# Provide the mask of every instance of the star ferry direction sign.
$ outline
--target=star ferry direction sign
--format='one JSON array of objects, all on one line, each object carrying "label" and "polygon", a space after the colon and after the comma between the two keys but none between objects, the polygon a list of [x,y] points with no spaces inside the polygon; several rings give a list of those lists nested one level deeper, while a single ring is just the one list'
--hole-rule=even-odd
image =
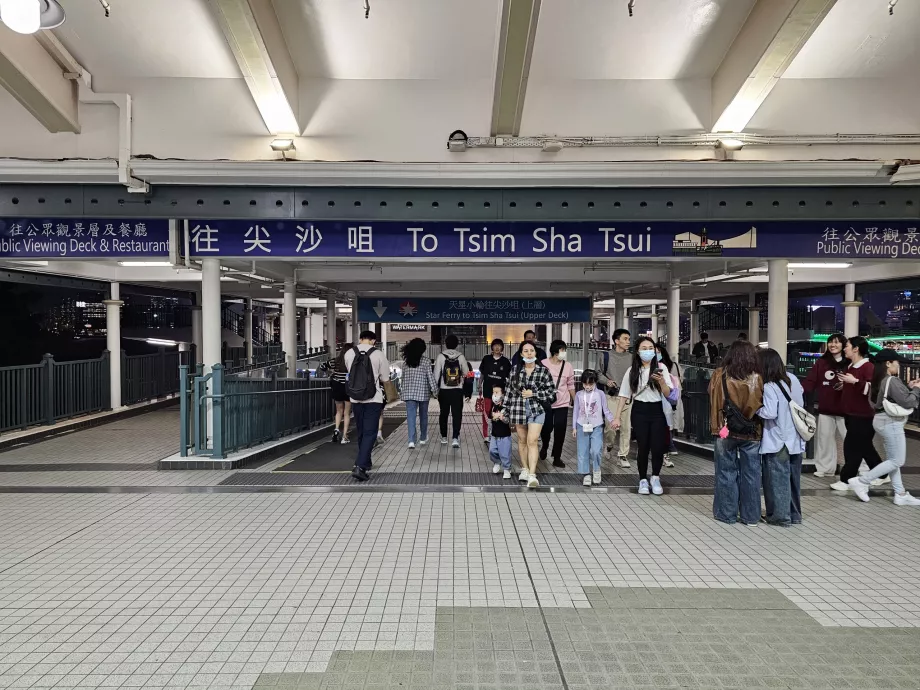
[{"label": "star ferry direction sign", "polygon": [[408,324],[441,323],[526,323],[586,322],[590,320],[591,300],[587,298],[537,298],[523,299],[496,297],[480,298],[438,298],[389,297],[385,298],[358,298],[358,321]]},{"label": "star ferry direction sign", "polygon": [[920,259],[920,221],[872,221],[666,222],[564,221],[539,223],[499,221],[491,223],[384,221],[280,221],[189,220],[191,254],[196,257],[295,258],[351,258],[355,259],[396,258],[422,259],[475,257],[554,258],[663,257],[844,258]]}]

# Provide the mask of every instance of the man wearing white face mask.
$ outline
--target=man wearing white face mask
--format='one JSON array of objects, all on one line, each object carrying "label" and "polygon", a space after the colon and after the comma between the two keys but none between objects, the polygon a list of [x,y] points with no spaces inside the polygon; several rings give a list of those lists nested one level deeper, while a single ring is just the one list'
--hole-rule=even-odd
[{"label": "man wearing white face mask", "polygon": [[551,356],[541,362],[549,371],[556,387],[556,397],[547,411],[547,418],[541,432],[542,446],[539,459],[545,461],[548,455],[550,436],[553,435],[553,446],[552,450],[553,466],[561,468],[566,467],[561,458],[564,441],[567,434],[569,409],[575,396],[574,368],[566,360],[567,355],[565,342],[561,340],[554,340],[550,346]]}]

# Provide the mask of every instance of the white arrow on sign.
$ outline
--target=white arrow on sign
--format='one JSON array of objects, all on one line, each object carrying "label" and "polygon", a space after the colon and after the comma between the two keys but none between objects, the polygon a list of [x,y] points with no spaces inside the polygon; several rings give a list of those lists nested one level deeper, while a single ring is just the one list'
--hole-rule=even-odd
[{"label": "white arrow on sign", "polygon": [[383,305],[382,300],[378,300],[377,305],[373,309],[380,319],[387,310],[387,307]]}]

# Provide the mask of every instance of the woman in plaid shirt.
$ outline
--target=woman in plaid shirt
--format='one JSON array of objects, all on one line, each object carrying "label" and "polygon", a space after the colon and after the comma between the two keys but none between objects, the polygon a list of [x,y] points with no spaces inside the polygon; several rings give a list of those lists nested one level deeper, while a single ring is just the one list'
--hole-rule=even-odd
[{"label": "woman in plaid shirt", "polygon": [[429,357],[423,357],[426,350],[425,341],[420,338],[415,338],[406,344],[402,350],[403,360],[401,386],[401,396],[407,406],[408,448],[413,450],[416,446],[416,416],[420,418],[421,435],[420,444],[425,445],[428,440],[428,410],[430,397],[438,392]]},{"label": "woman in plaid shirt", "polygon": [[525,343],[521,351],[523,364],[512,371],[509,381],[504,403],[510,423],[517,427],[519,457],[522,469],[518,479],[527,482],[528,488],[536,488],[539,484],[536,475],[539,452],[538,443],[543,425],[546,419],[546,413],[543,403],[550,403],[555,400],[556,392],[555,384],[548,369],[538,361],[535,346],[530,343]]}]

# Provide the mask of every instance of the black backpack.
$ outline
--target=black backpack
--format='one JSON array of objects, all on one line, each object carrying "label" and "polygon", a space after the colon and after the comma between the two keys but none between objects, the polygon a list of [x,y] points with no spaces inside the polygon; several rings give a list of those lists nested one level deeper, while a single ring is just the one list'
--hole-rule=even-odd
[{"label": "black backpack", "polygon": [[723,370],[721,377],[724,399],[724,405],[723,412],[726,426],[731,433],[742,436],[755,436],[757,432],[757,425],[755,420],[746,418],[740,408],[730,399],[727,384],[728,373]]},{"label": "black backpack", "polygon": [[460,362],[458,358],[449,358],[445,357],[445,361],[443,367],[443,380],[446,387],[460,387],[463,382],[463,374],[461,368]]},{"label": "black backpack", "polygon": [[366,401],[371,400],[378,394],[378,387],[371,360],[371,354],[377,350],[373,347],[363,353],[355,345],[353,351],[355,356],[349,371],[346,387],[346,392],[350,399],[358,401]]}]

